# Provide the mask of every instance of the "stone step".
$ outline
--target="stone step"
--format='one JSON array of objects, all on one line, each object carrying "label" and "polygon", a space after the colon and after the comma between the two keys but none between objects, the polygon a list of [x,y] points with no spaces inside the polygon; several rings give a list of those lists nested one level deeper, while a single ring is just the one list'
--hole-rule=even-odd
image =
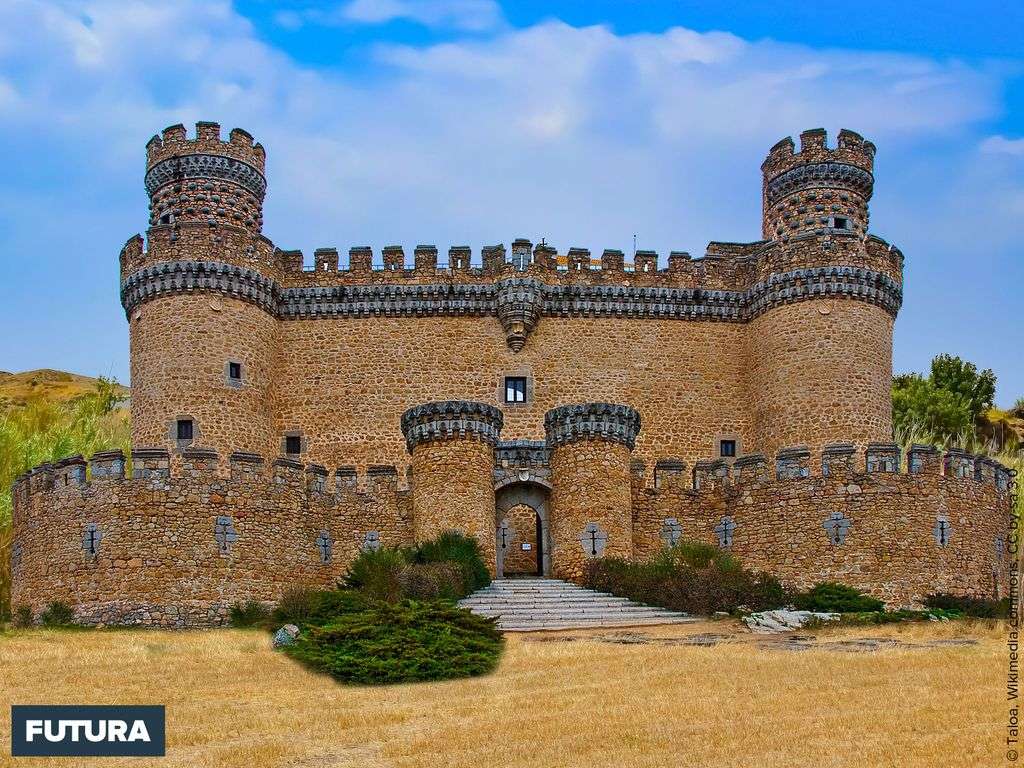
[{"label": "stone step", "polygon": [[544,630],[675,623],[694,620],[683,614],[636,603],[625,598],[583,588],[557,579],[496,579],[487,587],[474,593],[461,601],[460,605],[480,615],[496,618],[498,628],[504,631],[540,631]]},{"label": "stone step", "polygon": [[584,603],[588,604],[601,603],[613,605],[624,605],[635,604],[626,598],[602,597],[596,597],[590,598],[574,595],[565,597],[531,597],[509,596],[481,596],[466,598],[460,601],[464,604],[487,604],[538,605],[551,604],[555,605],[579,603]]},{"label": "stone step", "polygon": [[606,619],[590,622],[581,620],[561,621],[546,621],[524,622],[519,621],[503,622],[498,621],[497,626],[502,631],[511,632],[553,631],[579,629],[596,629],[617,627],[650,626],[695,622],[694,618],[677,616],[678,617],[663,617],[647,619]]},{"label": "stone step", "polygon": [[525,608],[470,608],[473,612],[481,615],[498,616],[574,616],[591,615],[614,616],[649,616],[653,615],[666,616],[676,615],[675,611],[640,606],[633,608],[611,608],[601,605],[595,605],[586,607],[537,609]]}]

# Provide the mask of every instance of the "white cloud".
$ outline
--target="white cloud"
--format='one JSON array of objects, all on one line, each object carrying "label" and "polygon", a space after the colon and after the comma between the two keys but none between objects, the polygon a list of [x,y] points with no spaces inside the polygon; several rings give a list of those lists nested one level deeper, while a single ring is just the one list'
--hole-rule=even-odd
[{"label": "white cloud", "polygon": [[[760,161],[776,139],[813,127],[856,129],[878,144],[873,228],[905,249],[914,292],[908,292],[908,318],[923,286],[938,286],[951,270],[928,270],[932,260],[970,254],[980,275],[1014,268],[1008,256],[1024,201],[1023,175],[1006,161],[1024,154],[1021,140],[994,136],[982,142],[979,125],[1001,112],[1001,81],[991,70],[919,56],[827,50],[676,28],[657,34],[620,35],[603,26],[577,28],[555,21],[520,30],[496,25],[483,4],[389,2],[337,6],[351,24],[401,18],[471,30],[491,23],[490,35],[425,46],[382,45],[370,50],[370,78],[353,79],[342,70],[306,68],[262,40],[226,0],[167,3],[156,0],[77,0],[56,4],[39,0],[0,2],[0,140],[10,148],[0,198],[22,198],[30,211],[0,226],[0,245],[30,243],[51,253],[68,252],[59,230],[39,231],[54,211],[86,211],[99,204],[103,225],[76,234],[73,264],[113,270],[115,247],[145,223],[145,199],[141,186],[143,145],[151,134],[171,123],[209,119],[249,129],[268,149],[267,234],[283,247],[337,246],[433,243],[482,245],[523,236],[568,246],[631,248],[635,232],[642,248],[702,250],[708,239],[753,240],[760,236]],[[970,282],[959,276],[957,289],[969,295]],[[26,182],[45,187],[25,196]]]},{"label": "white cloud", "polygon": [[495,0],[351,0],[328,9],[313,7],[298,11],[285,11],[276,15],[275,20],[283,27],[294,30],[307,23],[326,25],[339,25],[349,23],[376,25],[398,20],[407,21],[433,28],[446,28],[464,32],[479,32],[491,30],[501,25],[503,20],[501,9]]},{"label": "white cloud", "polygon": [[1009,155],[1019,157],[1024,157],[1024,138],[1016,139],[1009,139],[1003,136],[997,136],[987,137],[979,146],[980,151],[985,153]]}]

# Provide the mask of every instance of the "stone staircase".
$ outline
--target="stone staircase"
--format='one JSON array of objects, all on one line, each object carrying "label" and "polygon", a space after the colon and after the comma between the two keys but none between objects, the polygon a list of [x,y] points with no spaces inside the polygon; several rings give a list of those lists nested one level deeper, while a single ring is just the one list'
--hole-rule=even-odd
[{"label": "stone staircase", "polygon": [[554,579],[532,578],[495,579],[489,586],[474,593],[460,601],[459,605],[479,615],[498,618],[498,628],[504,631],[530,631],[587,628],[617,627],[690,622],[695,620],[685,614],[640,604],[627,599],[583,588],[569,582]]}]

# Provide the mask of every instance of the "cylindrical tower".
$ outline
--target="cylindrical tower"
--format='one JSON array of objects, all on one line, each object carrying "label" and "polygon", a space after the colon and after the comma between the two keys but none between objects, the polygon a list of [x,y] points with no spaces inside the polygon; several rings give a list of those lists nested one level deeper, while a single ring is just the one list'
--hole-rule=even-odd
[{"label": "cylindrical tower", "polygon": [[789,137],[774,145],[763,165],[763,232],[769,242],[759,262],[754,304],[758,311],[749,325],[749,385],[755,413],[756,450],[771,455],[783,446],[805,444],[816,450],[826,443],[852,441],[861,444],[892,439],[890,394],[893,322],[902,298],[902,255],[883,241],[867,234],[872,189],[875,146],[852,131],[840,130],[837,148],[828,148],[825,131],[818,129],[802,133],[799,153]]},{"label": "cylindrical tower", "polygon": [[827,229],[844,230],[862,235],[867,232],[869,220],[868,205],[873,189],[873,169],[875,146],[856,133],[845,129],[840,131],[837,149],[828,149],[826,132],[820,128],[801,133],[801,152],[795,155],[793,139],[787,137],[773,147],[763,165],[763,236],[767,241]]},{"label": "cylindrical tower", "polygon": [[408,409],[401,417],[401,427],[411,459],[414,539],[418,542],[433,538],[444,532],[456,530],[477,539],[485,562],[493,576],[496,571],[494,467],[494,448],[503,424],[503,414],[498,408],[484,403],[464,401],[441,401],[428,403]]},{"label": "cylindrical tower", "polygon": [[265,187],[263,148],[246,132],[235,128],[225,142],[216,123],[198,122],[195,137],[190,139],[182,125],[171,126],[148,142],[145,183],[150,199],[150,223],[145,250],[141,236],[130,239],[121,253],[122,302],[130,324],[133,445],[168,448],[173,454],[190,445],[215,448],[222,457],[238,450],[275,456],[282,449],[273,431],[270,393],[278,335],[272,245],[260,234]]},{"label": "cylindrical tower", "polygon": [[629,558],[632,554],[632,519],[630,457],[641,425],[639,412],[628,406],[604,403],[587,403],[557,407],[545,414],[546,441],[552,450],[550,461],[553,479],[551,498],[552,571],[556,577],[579,580],[589,559],[605,556]]}]

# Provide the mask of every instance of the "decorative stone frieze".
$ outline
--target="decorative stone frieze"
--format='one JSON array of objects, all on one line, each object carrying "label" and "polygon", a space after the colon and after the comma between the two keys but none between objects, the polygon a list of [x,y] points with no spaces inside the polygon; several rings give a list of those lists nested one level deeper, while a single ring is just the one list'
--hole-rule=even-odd
[{"label": "decorative stone frieze", "polygon": [[508,345],[515,352],[520,351],[525,344],[527,338],[539,321],[543,306],[543,285],[540,281],[530,278],[507,278],[497,282],[496,303],[497,315],[505,331]]},{"label": "decorative stone frieze", "polygon": [[128,316],[136,306],[148,300],[165,296],[199,291],[224,295],[252,303],[275,315],[279,313],[278,287],[275,281],[253,270],[220,262],[206,261],[170,261],[157,263],[143,268],[125,279],[121,287],[121,302]]},{"label": "decorative stone frieze", "polygon": [[517,482],[535,482],[544,485],[551,485],[550,458],[551,451],[544,441],[522,440],[498,442],[494,451],[494,479],[496,488]]},{"label": "decorative stone frieze", "polygon": [[506,278],[495,283],[400,284],[345,285],[281,288],[276,281],[250,269],[213,261],[168,261],[150,265],[128,276],[122,284],[121,298],[126,314],[149,299],[172,294],[199,291],[218,293],[256,304],[281,319],[393,316],[499,316],[513,351],[519,351],[542,316],[583,316],[747,322],[778,306],[806,300],[826,298],[847,298],[877,305],[895,317],[902,303],[902,288],[887,274],[853,266],[816,267],[775,274],[743,291],[617,285],[549,284],[527,277]]},{"label": "decorative stone frieze", "polygon": [[194,179],[214,179],[228,181],[243,187],[253,194],[256,198],[262,200],[266,191],[266,180],[261,172],[247,163],[226,156],[207,154],[190,154],[172,157],[157,163],[145,174],[145,185],[148,194],[152,195],[164,185],[181,180]]},{"label": "decorative stone frieze", "polygon": [[871,197],[874,180],[872,174],[858,166],[837,162],[823,162],[801,165],[784,172],[767,182],[765,189],[767,203],[772,204],[782,197],[798,189],[831,188],[837,187],[851,190],[864,197]]},{"label": "decorative stone frieze", "polygon": [[640,414],[630,406],[624,405],[598,402],[562,406],[549,410],[545,415],[545,429],[548,445],[555,446],[586,439],[594,439],[612,441],[622,443],[632,450],[641,426]]},{"label": "decorative stone frieze", "polygon": [[417,444],[456,438],[472,437],[494,445],[498,440],[503,423],[503,414],[498,408],[484,403],[456,400],[431,402],[410,408],[403,413],[401,419],[401,429],[406,441],[407,449],[411,453]]}]

